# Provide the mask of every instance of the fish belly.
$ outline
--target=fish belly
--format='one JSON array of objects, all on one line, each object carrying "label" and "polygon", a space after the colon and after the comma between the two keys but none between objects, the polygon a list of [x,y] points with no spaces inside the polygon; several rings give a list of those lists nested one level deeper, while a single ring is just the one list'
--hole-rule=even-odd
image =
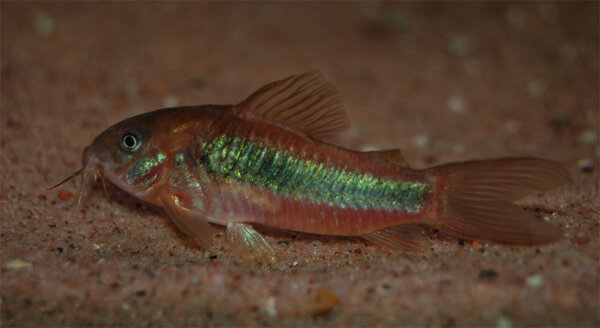
[{"label": "fish belly", "polygon": [[231,222],[242,222],[255,223],[279,229],[319,234],[348,236],[361,235],[399,224],[419,222],[428,214],[429,206],[421,206],[417,209],[409,211],[405,209],[388,209],[334,204],[324,201],[319,201],[291,195],[279,195],[270,191],[255,187],[235,185],[220,185],[217,192],[211,193],[213,197],[207,203],[206,212],[208,220],[215,224],[226,225]]}]

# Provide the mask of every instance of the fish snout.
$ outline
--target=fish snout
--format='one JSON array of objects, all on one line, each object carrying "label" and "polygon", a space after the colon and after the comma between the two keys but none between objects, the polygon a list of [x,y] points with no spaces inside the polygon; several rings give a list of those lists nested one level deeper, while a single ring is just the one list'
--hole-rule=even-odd
[{"label": "fish snout", "polygon": [[83,152],[82,162],[82,166],[85,168],[87,165],[90,159],[93,154],[92,146],[90,145],[86,147],[85,148]]},{"label": "fish snout", "polygon": [[99,161],[91,144],[85,148],[83,152],[82,163],[82,169],[84,172],[97,171],[100,169],[99,166]]}]

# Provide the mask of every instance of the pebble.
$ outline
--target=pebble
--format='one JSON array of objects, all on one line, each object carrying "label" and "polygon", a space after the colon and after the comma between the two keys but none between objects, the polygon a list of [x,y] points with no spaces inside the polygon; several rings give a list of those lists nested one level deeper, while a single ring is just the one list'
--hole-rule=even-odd
[{"label": "pebble", "polygon": [[55,28],[55,23],[53,18],[44,13],[39,12],[35,16],[33,22],[35,29],[39,36],[44,37],[48,37],[54,32]]},{"label": "pebble", "polygon": [[546,92],[546,88],[544,84],[540,81],[536,80],[533,80],[528,83],[528,91],[531,96],[535,98],[539,98],[543,96]]},{"label": "pebble", "polygon": [[270,297],[267,299],[265,311],[268,316],[273,317],[277,316],[278,313],[275,306],[276,304],[276,300],[274,297]]},{"label": "pebble", "polygon": [[578,135],[578,141],[582,143],[591,145],[596,143],[598,139],[598,133],[595,131],[591,130],[587,130],[582,132]]},{"label": "pebble", "polygon": [[17,270],[25,268],[30,268],[32,267],[32,263],[27,262],[20,259],[16,259],[7,263],[6,266],[7,269],[15,269]]},{"label": "pebble", "polygon": [[359,147],[359,150],[363,152],[374,151],[380,150],[380,147],[375,146],[377,145],[368,144],[364,144]]},{"label": "pebble", "polygon": [[511,120],[509,121],[507,121],[504,126],[505,131],[509,134],[515,134],[518,132],[519,128],[519,124],[517,121]]},{"label": "pebble", "polygon": [[178,98],[172,95],[167,95],[169,96],[164,97],[162,101],[163,102],[163,106],[168,108],[170,107],[174,107],[178,106],[179,102]]},{"label": "pebble", "polygon": [[309,306],[307,312],[312,315],[316,316],[325,314],[333,310],[340,301],[339,297],[335,291],[330,287],[325,287],[318,290],[312,295],[312,299],[308,302]]},{"label": "pebble", "polygon": [[579,245],[584,245],[588,243],[590,239],[588,236],[582,233],[578,233],[575,237],[574,241]]},{"label": "pebble", "polygon": [[498,275],[496,271],[494,270],[482,270],[481,272],[480,270],[479,277],[481,279],[495,279],[497,276]]},{"label": "pebble", "polygon": [[496,323],[496,328],[508,328],[512,327],[512,323],[509,317],[502,315],[498,320],[497,325]]},{"label": "pebble", "polygon": [[526,279],[526,283],[528,287],[534,288],[538,288],[542,286],[544,283],[544,279],[542,275],[536,274],[537,275],[532,275],[527,277]]},{"label": "pebble", "polygon": [[413,138],[413,146],[421,150],[425,150],[429,145],[429,137],[426,135],[418,135],[414,137]]},{"label": "pebble", "polygon": [[580,171],[585,172],[591,172],[594,166],[593,161],[588,158],[583,158],[585,159],[581,159],[577,162],[577,166]]},{"label": "pebble", "polygon": [[450,111],[457,114],[461,114],[465,112],[466,110],[466,103],[465,99],[461,96],[457,95],[453,95],[448,99],[447,104]]},{"label": "pebble", "polygon": [[471,48],[471,44],[470,40],[466,37],[458,35],[457,35],[450,37],[449,41],[448,46],[449,51],[455,55],[460,56],[464,56],[468,54],[470,52]]},{"label": "pebble", "polygon": [[58,191],[58,198],[62,200],[67,200],[73,196],[73,193],[67,190],[63,189],[62,189]]}]

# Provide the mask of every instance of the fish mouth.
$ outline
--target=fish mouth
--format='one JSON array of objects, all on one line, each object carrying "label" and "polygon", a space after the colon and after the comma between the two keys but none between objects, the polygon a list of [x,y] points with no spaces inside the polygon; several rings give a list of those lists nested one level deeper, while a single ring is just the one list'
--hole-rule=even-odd
[{"label": "fish mouth", "polygon": [[46,192],[54,189],[75,178],[76,177],[81,175],[81,181],[79,189],[79,194],[77,204],[77,208],[80,205],[83,194],[86,181],[86,177],[88,173],[92,173],[95,178],[99,177],[102,183],[105,194],[108,195],[102,167],[99,163],[98,159],[93,152],[91,146],[87,146],[84,150],[83,154],[82,163],[82,167],[71,175],[57,184],[47,189]]}]

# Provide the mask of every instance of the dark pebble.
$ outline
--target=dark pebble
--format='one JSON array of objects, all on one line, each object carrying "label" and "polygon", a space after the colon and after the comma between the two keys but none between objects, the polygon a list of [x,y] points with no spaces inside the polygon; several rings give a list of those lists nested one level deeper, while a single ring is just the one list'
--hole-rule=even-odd
[{"label": "dark pebble", "polygon": [[146,295],[147,292],[144,290],[140,290],[136,292],[136,296],[138,297],[142,297]]},{"label": "dark pebble", "polygon": [[481,272],[480,270],[479,277],[481,279],[495,279],[497,276],[498,275],[496,271],[494,270],[482,270]]},{"label": "dark pebble", "polygon": [[569,117],[562,116],[564,117],[559,117],[553,118],[550,122],[550,126],[552,127],[555,132],[559,132],[563,130],[571,125],[571,121]]}]

